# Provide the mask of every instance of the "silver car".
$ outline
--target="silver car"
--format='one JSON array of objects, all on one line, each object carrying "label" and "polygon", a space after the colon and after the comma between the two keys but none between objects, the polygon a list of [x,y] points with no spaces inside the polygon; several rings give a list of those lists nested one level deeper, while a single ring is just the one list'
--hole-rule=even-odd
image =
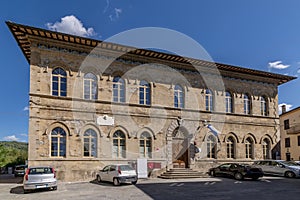
[{"label": "silver car", "polygon": [[23,179],[23,185],[24,193],[28,193],[30,191],[43,188],[57,190],[57,183],[56,174],[54,168],[47,166],[41,166],[37,167],[30,167],[27,169]]},{"label": "silver car", "polygon": [[136,184],[138,179],[136,171],[130,165],[124,164],[116,164],[112,165],[109,165],[105,166],[101,171],[100,169],[96,176],[98,182],[105,181],[112,182],[116,187],[116,185],[120,185],[122,183],[129,183]]},{"label": "silver car", "polygon": [[275,160],[263,160],[259,161],[255,161],[254,163],[254,166],[261,167],[264,173],[264,174],[268,174],[272,175],[283,176],[291,178],[296,177],[300,177],[300,166],[296,164],[297,163],[291,161]]}]

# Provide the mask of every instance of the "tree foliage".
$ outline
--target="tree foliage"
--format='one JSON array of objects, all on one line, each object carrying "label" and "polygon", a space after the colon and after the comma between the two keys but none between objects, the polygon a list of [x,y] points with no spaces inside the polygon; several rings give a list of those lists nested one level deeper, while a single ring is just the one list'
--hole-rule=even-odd
[{"label": "tree foliage", "polygon": [[25,162],[28,158],[28,143],[18,142],[13,141],[13,142],[0,141],[0,167],[12,167],[16,165],[23,164],[25,164]]}]

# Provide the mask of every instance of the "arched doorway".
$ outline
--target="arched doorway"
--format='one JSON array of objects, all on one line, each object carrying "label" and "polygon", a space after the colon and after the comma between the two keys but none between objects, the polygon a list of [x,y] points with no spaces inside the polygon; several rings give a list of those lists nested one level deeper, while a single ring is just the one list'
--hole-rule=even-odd
[{"label": "arched doorway", "polygon": [[189,148],[190,144],[187,131],[184,129],[180,127],[179,127],[175,129],[172,134],[172,157],[173,167],[176,168],[188,168],[189,166]]}]

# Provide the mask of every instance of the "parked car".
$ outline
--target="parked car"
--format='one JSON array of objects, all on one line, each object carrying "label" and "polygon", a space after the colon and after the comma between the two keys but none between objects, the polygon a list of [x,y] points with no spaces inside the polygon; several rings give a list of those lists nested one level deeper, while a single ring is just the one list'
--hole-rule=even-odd
[{"label": "parked car", "polygon": [[43,188],[46,189],[50,189],[57,190],[57,184],[56,173],[54,169],[54,168],[47,166],[41,166],[37,167],[29,167],[26,171],[25,175],[23,179],[23,185],[24,193],[28,193],[30,191]]},{"label": "parked car", "polygon": [[27,165],[16,165],[14,171],[14,176],[16,177],[20,176],[24,176],[25,174],[25,170],[27,169]]},{"label": "parked car", "polygon": [[237,180],[241,180],[245,178],[253,178],[251,179],[256,180],[258,179],[264,175],[262,169],[258,167],[252,167],[251,165],[234,163],[224,163],[226,164],[221,164],[220,166],[212,168],[210,168],[208,173],[212,176],[219,176],[232,177],[236,179]]},{"label": "parked car", "polygon": [[122,183],[129,183],[136,184],[138,179],[136,171],[130,165],[124,164],[116,164],[112,165],[109,165],[105,166],[101,171],[100,169],[96,176],[98,182],[105,181],[111,182],[116,186],[121,184]]},{"label": "parked car", "polygon": [[300,177],[300,166],[296,163],[292,161],[274,160],[263,160],[259,161],[255,161],[254,163],[254,166],[261,167],[264,173],[267,174],[272,175],[283,176],[291,178],[296,177]]}]

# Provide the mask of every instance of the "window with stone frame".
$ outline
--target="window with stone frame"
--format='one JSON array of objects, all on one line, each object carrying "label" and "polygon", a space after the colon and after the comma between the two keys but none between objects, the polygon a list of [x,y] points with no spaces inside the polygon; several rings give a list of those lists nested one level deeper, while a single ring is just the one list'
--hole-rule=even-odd
[{"label": "window with stone frame", "polygon": [[66,157],[66,133],[63,128],[59,127],[55,127],[51,132],[51,157]]},{"label": "window with stone frame", "polygon": [[226,91],[225,94],[225,112],[228,113],[232,113],[233,111],[233,105],[232,101],[233,102],[232,98],[232,94],[230,92]]},{"label": "window with stone frame", "polygon": [[113,157],[118,158],[126,158],[126,139],[125,135],[121,130],[117,130],[113,135]]},{"label": "window with stone frame", "polygon": [[271,143],[269,139],[265,138],[264,140],[263,138],[262,145],[263,155],[263,159],[270,159],[270,149],[271,149],[270,145]]},{"label": "window with stone frame", "polygon": [[83,76],[84,81],[84,99],[89,100],[96,100],[97,98],[98,85],[97,80],[97,76],[92,73],[88,73]]},{"label": "window with stone frame", "polygon": [[205,105],[206,111],[214,111],[214,97],[213,93],[210,89],[206,89],[205,92]]},{"label": "window with stone frame", "polygon": [[235,139],[231,136],[229,136],[226,141],[227,149],[227,158],[235,158]]},{"label": "window with stone frame", "polygon": [[62,68],[58,67],[59,68],[55,68],[52,72],[52,95],[55,96],[67,96],[67,74]]},{"label": "window with stone frame", "polygon": [[216,154],[217,144],[216,139],[213,135],[209,135],[207,138],[207,158],[216,158]]},{"label": "window with stone frame", "polygon": [[244,114],[248,115],[251,114],[251,100],[249,95],[248,94],[244,94],[244,101],[243,99],[244,103]]},{"label": "window with stone frame", "polygon": [[289,119],[285,119],[287,120],[284,120],[284,130],[286,130],[290,128],[289,123]]},{"label": "window with stone frame", "polygon": [[285,147],[291,147],[290,142],[290,138],[288,137],[289,138],[285,138]]},{"label": "window with stone frame", "polygon": [[262,96],[261,98],[260,96],[260,107],[261,115],[263,116],[267,116],[268,114],[268,106],[266,98]]},{"label": "window with stone frame", "polygon": [[83,156],[86,157],[97,157],[97,144],[98,140],[97,139],[97,135],[96,131],[92,129],[89,129],[85,131],[83,137]]},{"label": "window with stone frame", "polygon": [[150,83],[146,82],[148,81],[143,80],[141,82],[140,80],[139,91],[139,104],[144,105],[150,105],[151,103],[151,88]]},{"label": "window with stone frame", "polygon": [[125,83],[124,79],[120,78],[122,77],[117,76],[113,78],[113,102],[124,103],[125,101]]},{"label": "window with stone frame", "polygon": [[174,107],[177,108],[184,108],[184,93],[183,89],[180,85],[176,84],[178,85],[175,85],[174,90]]},{"label": "window with stone frame", "polygon": [[253,156],[254,152],[254,142],[252,138],[251,137],[247,137],[249,138],[246,138],[245,143],[245,152],[246,158],[254,159],[254,154]]},{"label": "window with stone frame", "polygon": [[140,137],[139,141],[140,143],[139,148],[140,156],[144,158],[152,158],[152,140],[151,135],[147,132],[143,132]]}]

